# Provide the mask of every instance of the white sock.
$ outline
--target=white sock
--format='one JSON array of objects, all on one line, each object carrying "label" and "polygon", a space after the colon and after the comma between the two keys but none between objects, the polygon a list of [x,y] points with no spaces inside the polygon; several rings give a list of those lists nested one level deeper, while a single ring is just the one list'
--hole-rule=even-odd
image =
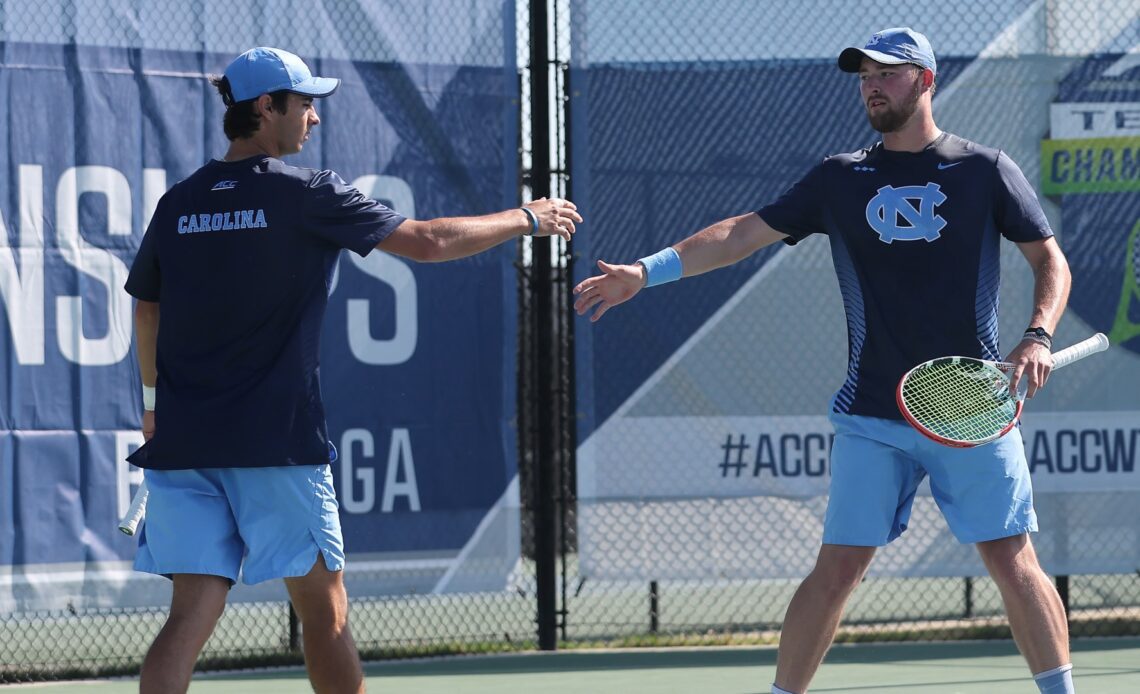
[{"label": "white sock", "polygon": [[785,690],[773,684],[771,690],[771,694],[796,694],[796,693]]},{"label": "white sock", "polygon": [[1076,691],[1072,681],[1072,664],[1068,664],[1043,672],[1034,675],[1034,680],[1042,694],[1075,694]]}]

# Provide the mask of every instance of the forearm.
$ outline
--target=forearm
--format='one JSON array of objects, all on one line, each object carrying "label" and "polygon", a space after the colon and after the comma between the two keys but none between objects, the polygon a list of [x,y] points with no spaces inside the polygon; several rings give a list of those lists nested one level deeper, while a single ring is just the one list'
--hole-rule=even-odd
[{"label": "forearm", "polygon": [[1048,332],[1053,333],[1066,307],[1071,284],[1071,277],[1067,262],[1062,254],[1058,252],[1049,254],[1034,268],[1035,281],[1034,290],[1034,306],[1029,325],[1033,327],[1040,326]]},{"label": "forearm", "polygon": [[442,262],[474,255],[529,232],[531,228],[531,223],[527,215],[520,209],[512,209],[492,214],[473,217],[461,217],[439,218],[425,222],[426,228],[425,232],[431,239],[435,252],[431,254],[430,262]]},{"label": "forearm", "polygon": [[159,320],[159,303],[140,301],[136,304],[135,315],[136,351],[140,376],[144,386],[154,387],[157,379],[156,362],[156,351]]},{"label": "forearm", "polygon": [[674,246],[682,260],[683,276],[687,277],[700,274],[736,263],[763,247],[782,239],[784,235],[772,229],[756,214],[750,213],[719,221],[697,232]]}]

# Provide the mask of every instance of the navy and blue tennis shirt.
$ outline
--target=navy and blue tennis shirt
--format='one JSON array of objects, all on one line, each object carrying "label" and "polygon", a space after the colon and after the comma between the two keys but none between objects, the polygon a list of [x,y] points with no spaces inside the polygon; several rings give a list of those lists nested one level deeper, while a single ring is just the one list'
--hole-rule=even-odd
[{"label": "navy and blue tennis shirt", "polygon": [[406,219],[356,190],[332,172],[293,167],[266,155],[233,162],[212,161],[169,190],[159,201],[126,281],[126,291],[138,299],[160,304],[157,350],[156,432],[153,438],[128,458],[137,467],[161,469],[314,465],[328,462],[330,449],[319,380],[319,338],[339,251],[346,248],[364,257]]},{"label": "navy and blue tennis shirt", "polygon": [[888,151],[880,144],[853,153],[831,156],[815,167],[779,199],[757,212],[771,227],[789,236],[790,245],[816,232],[828,236],[845,308],[849,342],[848,376],[833,400],[834,412],[901,420],[893,392],[903,374],[917,364],[946,354],[999,360],[998,317],[1001,236],[1015,242],[1041,241],[1054,235],[1033,189],[1018,166],[1003,153],[945,132],[921,152]]}]

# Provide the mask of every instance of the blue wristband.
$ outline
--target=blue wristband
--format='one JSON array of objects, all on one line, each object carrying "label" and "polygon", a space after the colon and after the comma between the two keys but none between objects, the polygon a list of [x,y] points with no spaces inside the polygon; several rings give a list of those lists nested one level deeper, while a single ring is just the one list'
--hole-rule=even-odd
[{"label": "blue wristband", "polygon": [[538,231],[539,225],[539,221],[536,213],[528,207],[523,206],[519,208],[526,214],[530,221],[530,228],[529,232],[525,232],[525,235],[532,236]]},{"label": "blue wristband", "polygon": [[681,279],[683,272],[682,263],[679,255],[674,248],[668,247],[656,253],[638,260],[646,269],[647,280],[646,287],[650,287]]}]

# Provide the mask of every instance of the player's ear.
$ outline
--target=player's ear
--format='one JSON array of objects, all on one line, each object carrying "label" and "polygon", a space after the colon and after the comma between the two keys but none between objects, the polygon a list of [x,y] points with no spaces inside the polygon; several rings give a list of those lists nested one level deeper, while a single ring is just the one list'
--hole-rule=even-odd
[{"label": "player's ear", "polygon": [[268,94],[263,94],[257,97],[256,104],[259,112],[273,112],[273,98]]},{"label": "player's ear", "polygon": [[935,80],[935,76],[933,71],[927,68],[922,68],[922,83],[923,89],[928,89],[932,87]]}]

